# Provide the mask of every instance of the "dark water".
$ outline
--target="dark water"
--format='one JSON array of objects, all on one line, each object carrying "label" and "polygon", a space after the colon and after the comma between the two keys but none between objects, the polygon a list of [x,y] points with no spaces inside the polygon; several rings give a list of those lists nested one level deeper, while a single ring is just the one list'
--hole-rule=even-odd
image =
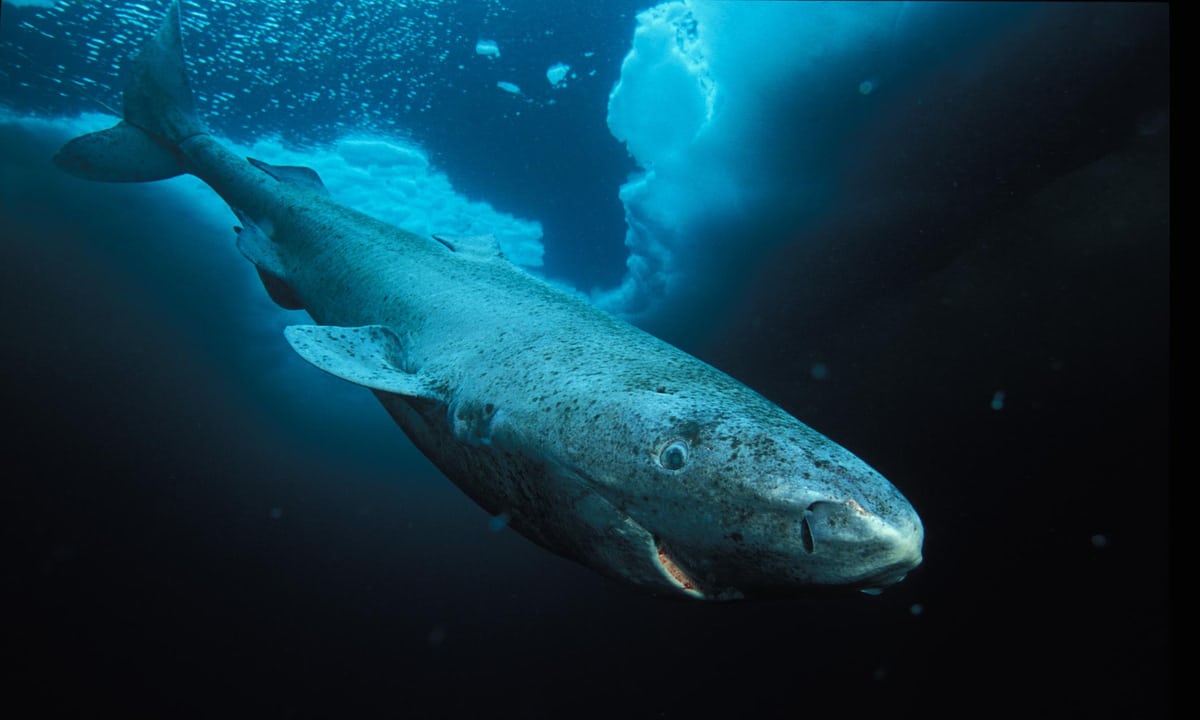
[{"label": "dark water", "polygon": [[[544,552],[490,520],[415,452],[368,394],[310,370],[282,342],[281,327],[304,316],[274,309],[230,241],[232,218],[199,182],[107,187],[66,178],[48,163],[75,113],[119,105],[119,63],[159,19],[164,3],[63,3],[51,9],[3,4],[0,49],[0,306],[4,312],[0,397],[6,410],[3,597],[7,695],[48,713],[111,710],[154,716],[652,717],[965,716],[1165,717],[1167,705],[1170,340],[1168,11],[1165,5],[1035,5],[1007,15],[988,5],[926,27],[892,59],[868,110],[817,92],[798,74],[773,74],[753,159],[767,211],[713,218],[690,249],[680,290],[642,320],[651,329],[737,377],[868,460],[906,493],[926,522],[925,564],[880,597],[838,594],[715,605],[648,598]],[[205,119],[224,137],[247,146],[267,136],[318,161],[349,131],[417,143],[461,194],[542,226],[546,275],[584,289],[613,286],[624,274],[624,211],[616,190],[638,166],[604,124],[608,98],[644,3],[185,3],[185,36]],[[541,74],[554,62],[570,63],[577,77],[554,89]],[[820,211],[791,203],[787,188],[814,184]],[[473,53],[477,38],[497,39],[502,55],[493,61]],[[521,86],[521,97],[496,88],[501,80]]]}]

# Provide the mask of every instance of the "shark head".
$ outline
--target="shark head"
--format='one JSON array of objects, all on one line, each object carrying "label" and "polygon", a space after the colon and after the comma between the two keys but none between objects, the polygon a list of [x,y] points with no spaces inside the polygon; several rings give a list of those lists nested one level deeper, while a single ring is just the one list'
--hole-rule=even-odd
[{"label": "shark head", "polygon": [[923,526],[913,507],[889,481],[853,454],[733,380],[686,389],[666,385],[611,394],[591,414],[560,425],[560,432],[546,435],[556,447],[557,474],[579,487],[574,515],[551,520],[576,526],[562,536],[588,538],[585,546],[566,553],[603,572],[655,592],[709,599],[733,599],[749,595],[817,587],[850,587],[873,593],[901,580],[922,561]]}]

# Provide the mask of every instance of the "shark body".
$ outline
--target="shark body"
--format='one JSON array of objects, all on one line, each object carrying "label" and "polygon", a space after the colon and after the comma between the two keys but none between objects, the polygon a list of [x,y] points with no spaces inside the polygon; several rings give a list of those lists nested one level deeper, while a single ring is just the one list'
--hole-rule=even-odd
[{"label": "shark body", "polygon": [[235,156],[210,135],[195,113],[183,55],[178,5],[173,3],[160,29],[131,61],[120,124],[70,141],[54,159],[60,167],[83,178],[105,181],[150,181],[187,173],[200,177],[228,203],[242,222],[237,247],[255,266],[276,303],[306,310],[316,323],[286,328],[285,337],[299,354],[318,368],[370,389],[416,446],[474,501],[540,546],[655,593],[728,600],[756,591],[842,585],[871,591],[892,584],[921,562],[923,530],[919,517],[900,492],[867,464],[728,375],[508,263],[492,237],[432,238],[415,235],[336,203],[310,168],[276,166]]}]

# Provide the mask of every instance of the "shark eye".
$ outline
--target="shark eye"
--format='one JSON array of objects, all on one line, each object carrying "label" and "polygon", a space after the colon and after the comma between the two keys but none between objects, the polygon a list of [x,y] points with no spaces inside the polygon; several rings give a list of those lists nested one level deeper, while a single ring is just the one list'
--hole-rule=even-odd
[{"label": "shark eye", "polygon": [[657,461],[659,465],[665,469],[673,471],[681,469],[687,463],[689,452],[689,448],[686,442],[682,440],[673,440],[662,446],[657,455]]}]

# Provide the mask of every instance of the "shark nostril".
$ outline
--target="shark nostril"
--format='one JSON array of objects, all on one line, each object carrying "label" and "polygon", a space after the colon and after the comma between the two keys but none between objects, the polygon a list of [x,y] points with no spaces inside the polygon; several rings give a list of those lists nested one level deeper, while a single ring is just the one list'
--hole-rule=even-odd
[{"label": "shark nostril", "polygon": [[808,511],[801,517],[800,524],[800,533],[802,546],[806,552],[811,554],[815,552],[815,545],[811,527],[809,522]]},{"label": "shark nostril", "polygon": [[844,504],[823,500],[810,503],[801,518],[801,542],[804,549],[807,553],[816,553],[815,537],[820,534],[824,540],[829,539],[831,526],[845,524],[839,515],[845,512]]}]

